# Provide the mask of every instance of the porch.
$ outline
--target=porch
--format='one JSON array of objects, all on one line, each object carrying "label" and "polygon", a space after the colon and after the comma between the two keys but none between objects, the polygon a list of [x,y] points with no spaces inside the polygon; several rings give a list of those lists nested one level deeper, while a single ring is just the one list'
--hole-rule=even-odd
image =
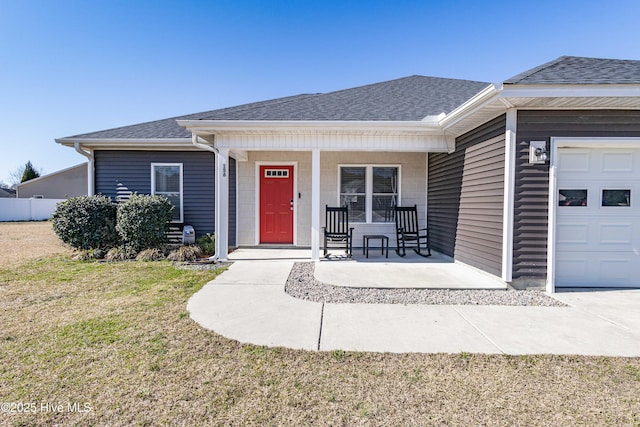
[{"label": "porch", "polygon": [[[354,249],[352,258],[344,258],[340,252],[332,252],[330,258],[321,260],[315,264],[315,278],[320,282],[330,285],[355,288],[410,289],[506,289],[507,285],[497,277],[459,262],[455,262],[451,258],[435,251],[429,259],[421,257],[409,251],[406,257],[401,258],[390,248],[389,259],[379,254],[379,248],[370,250],[369,258],[365,258],[360,247]],[[308,249],[281,247],[277,248],[254,247],[237,249],[228,255],[230,261],[279,261],[310,262],[312,258],[312,250]],[[265,270],[265,275],[270,274]]]}]

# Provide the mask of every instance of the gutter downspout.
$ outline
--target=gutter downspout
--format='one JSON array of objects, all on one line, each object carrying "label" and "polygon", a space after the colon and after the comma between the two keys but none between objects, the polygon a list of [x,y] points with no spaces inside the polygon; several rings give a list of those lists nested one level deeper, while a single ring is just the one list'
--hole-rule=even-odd
[{"label": "gutter downspout", "polygon": [[95,193],[95,161],[93,151],[91,150],[86,151],[82,149],[79,142],[74,142],[74,150],[88,159],[87,175],[88,173],[88,196],[93,196]]},{"label": "gutter downspout", "polygon": [[[213,146],[211,145],[202,143],[198,141],[199,138],[202,139],[194,133],[192,133],[192,145],[193,145],[198,148],[214,153],[215,156],[219,155],[219,150]],[[219,255],[216,250],[216,254],[210,257],[209,258],[210,261],[214,261],[218,260],[219,256]]]}]

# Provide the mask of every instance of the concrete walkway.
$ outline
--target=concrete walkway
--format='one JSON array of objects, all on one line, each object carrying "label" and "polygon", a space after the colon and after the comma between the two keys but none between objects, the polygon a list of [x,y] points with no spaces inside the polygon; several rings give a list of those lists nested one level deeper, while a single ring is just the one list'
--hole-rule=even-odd
[{"label": "concrete walkway", "polygon": [[295,260],[300,262],[299,252],[292,252],[292,256],[277,260],[261,260],[241,253],[230,268],[204,287],[189,300],[188,309],[192,318],[202,326],[228,338],[251,344],[325,351],[341,349],[355,351],[449,353],[467,352],[478,353],[534,354],[543,353],[618,356],[640,356],[640,290],[571,292],[558,293],[553,295],[571,307],[549,307],[461,306],[370,304],[322,304],[294,298],[284,293],[284,285]]}]

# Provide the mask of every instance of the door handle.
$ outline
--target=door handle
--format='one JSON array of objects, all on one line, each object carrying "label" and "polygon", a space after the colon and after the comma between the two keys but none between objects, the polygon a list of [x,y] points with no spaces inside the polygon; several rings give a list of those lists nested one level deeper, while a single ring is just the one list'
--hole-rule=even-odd
[{"label": "door handle", "polygon": [[292,198],[290,201],[290,210],[293,211],[294,209],[294,201]]}]

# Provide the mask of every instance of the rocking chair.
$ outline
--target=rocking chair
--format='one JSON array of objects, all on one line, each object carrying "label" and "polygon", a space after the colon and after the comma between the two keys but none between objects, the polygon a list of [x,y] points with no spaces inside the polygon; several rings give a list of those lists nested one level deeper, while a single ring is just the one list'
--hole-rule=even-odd
[{"label": "rocking chair", "polygon": [[431,256],[430,242],[429,237],[429,232],[427,228],[419,228],[418,221],[417,208],[416,205],[411,207],[405,207],[395,206],[395,217],[397,244],[396,253],[403,258],[406,254],[406,247],[412,248],[419,255],[425,257]]},{"label": "rocking chair", "polygon": [[348,207],[329,207],[327,204],[326,208],[325,219],[325,227],[323,227],[324,241],[324,255],[326,258],[329,244],[336,245],[333,247],[343,248],[348,257],[352,257],[352,244],[353,240],[352,236],[354,228],[349,226],[348,213]]}]

